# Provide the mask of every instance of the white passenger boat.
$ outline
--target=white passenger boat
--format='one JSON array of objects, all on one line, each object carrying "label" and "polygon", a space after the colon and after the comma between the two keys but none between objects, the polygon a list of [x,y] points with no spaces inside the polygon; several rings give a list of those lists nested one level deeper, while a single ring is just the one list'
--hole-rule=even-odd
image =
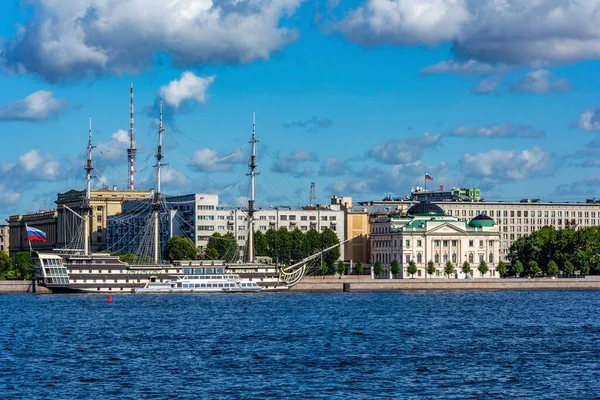
[{"label": "white passenger boat", "polygon": [[262,289],[256,282],[245,279],[240,279],[239,275],[231,275],[225,274],[223,275],[202,275],[180,276],[174,280],[162,283],[148,283],[145,287],[139,288],[134,288],[134,293],[209,293],[232,292],[257,292]]}]

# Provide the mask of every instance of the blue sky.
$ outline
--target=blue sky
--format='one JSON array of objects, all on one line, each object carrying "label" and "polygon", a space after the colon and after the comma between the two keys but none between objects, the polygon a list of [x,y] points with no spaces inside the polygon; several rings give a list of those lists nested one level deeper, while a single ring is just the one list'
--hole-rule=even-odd
[{"label": "blue sky", "polygon": [[308,203],[310,182],[316,182],[317,202],[326,203],[331,195],[350,195],[360,201],[407,194],[428,173],[434,177],[428,187],[482,187],[484,199],[495,200],[530,198],[557,201],[581,201],[599,195],[600,104],[598,71],[600,54],[600,1],[550,0],[351,0],[347,1],[255,0],[101,0],[58,2],[51,0],[6,0],[0,18],[0,127],[4,135],[0,161],[0,217],[54,207],[57,192],[84,187],[83,164],[90,114],[93,118],[95,188],[104,183],[123,189],[127,184],[126,142],[129,123],[129,84],[135,84],[136,133],[138,150],[136,189],[152,189],[158,98],[164,98],[165,145],[164,193],[218,192],[228,204],[244,203],[249,189],[246,174],[253,109],[257,112],[259,165],[257,201],[260,206]]}]

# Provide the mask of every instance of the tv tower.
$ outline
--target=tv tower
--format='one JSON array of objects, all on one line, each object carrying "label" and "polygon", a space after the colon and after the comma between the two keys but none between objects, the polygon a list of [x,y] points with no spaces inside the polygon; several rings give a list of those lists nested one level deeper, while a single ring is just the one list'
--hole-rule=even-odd
[{"label": "tv tower", "polygon": [[129,147],[127,150],[128,159],[129,177],[129,189],[133,191],[134,189],[134,181],[135,165],[136,155],[137,151],[135,141],[134,116],[134,92],[133,83],[131,83],[130,88],[130,118],[129,141]]}]

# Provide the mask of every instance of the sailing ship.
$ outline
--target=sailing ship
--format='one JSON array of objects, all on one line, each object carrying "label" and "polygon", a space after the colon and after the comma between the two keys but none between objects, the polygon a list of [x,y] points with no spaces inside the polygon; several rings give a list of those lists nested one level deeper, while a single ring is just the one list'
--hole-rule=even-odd
[{"label": "sailing ship", "polygon": [[53,253],[32,252],[35,276],[38,284],[49,289],[54,293],[91,292],[115,292],[132,293],[144,288],[178,285],[182,275],[187,276],[191,275],[202,276],[231,274],[253,283],[251,287],[255,284],[262,290],[287,290],[300,282],[307,272],[310,264],[324,253],[346,242],[345,241],[325,249],[290,266],[279,266],[275,264],[262,262],[254,254],[253,235],[254,231],[256,159],[256,126],[254,112],[249,170],[251,190],[247,208],[248,224],[247,263],[231,263],[210,260],[178,261],[168,264],[161,264],[159,248],[159,214],[164,203],[161,191],[162,144],[163,140],[162,99],[158,129],[158,145],[156,155],[156,189],[152,198],[152,211],[151,220],[153,228],[153,234],[150,240],[152,249],[151,260],[148,256],[139,258],[137,262],[127,263],[120,260],[119,256],[102,253],[90,253],[89,248],[89,221],[91,213],[90,203],[92,163],[92,125],[90,116],[86,166],[86,187],[81,216],[72,210],[82,222],[83,240],[83,249],[61,249]]}]

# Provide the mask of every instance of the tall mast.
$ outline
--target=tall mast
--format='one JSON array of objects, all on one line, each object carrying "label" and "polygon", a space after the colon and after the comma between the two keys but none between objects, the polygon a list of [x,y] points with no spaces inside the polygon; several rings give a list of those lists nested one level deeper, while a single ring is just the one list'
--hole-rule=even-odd
[{"label": "tall mast", "polygon": [[257,167],[256,160],[256,144],[258,141],[256,138],[256,134],[255,111],[253,111],[253,121],[252,138],[250,142],[252,146],[251,155],[249,164],[250,172],[246,175],[250,175],[251,185],[251,192],[248,204],[248,232],[249,230],[248,239],[248,262],[254,262],[254,245],[253,241],[254,231],[253,227],[255,206],[255,177],[258,173],[255,171]]},{"label": "tall mast", "polygon": [[92,149],[94,148],[92,144],[92,118],[90,115],[89,120],[89,134],[87,150],[88,155],[85,168],[86,174],[86,186],[85,197],[83,207],[84,231],[84,255],[89,255],[89,223],[91,208],[90,204],[91,202],[91,173],[93,169],[92,160]]},{"label": "tall mast", "polygon": [[134,120],[134,92],[133,83],[131,83],[130,88],[130,118],[129,141],[129,147],[127,150],[128,159],[129,177],[129,189],[133,191],[134,189],[134,179],[135,167],[136,153],[137,153],[135,137]]},{"label": "tall mast", "polygon": [[157,169],[157,175],[156,188],[153,201],[154,237],[154,263],[159,264],[159,215],[161,191],[161,166],[165,164],[161,164],[162,157],[162,136],[164,132],[162,114],[162,99],[160,99],[160,113],[158,133],[158,144],[156,158],[157,163],[155,166]]}]

